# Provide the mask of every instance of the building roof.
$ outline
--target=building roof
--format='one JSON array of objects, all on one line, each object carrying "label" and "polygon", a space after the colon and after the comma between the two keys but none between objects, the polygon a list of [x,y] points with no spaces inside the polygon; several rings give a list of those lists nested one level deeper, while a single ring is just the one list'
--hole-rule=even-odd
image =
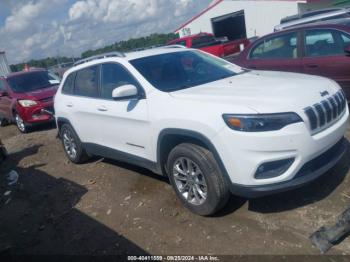
[{"label": "building roof", "polygon": [[197,15],[192,18],[188,21],[182,25],[177,29],[174,31],[176,32],[180,30],[193,21],[200,17],[204,14],[208,12],[208,11],[212,9],[216,6],[220,4],[222,2],[226,0],[216,0],[216,2],[214,2],[201,12]]},{"label": "building roof", "polygon": [[[227,0],[214,0],[214,2],[201,12],[197,15],[192,18],[175,30],[174,32],[177,32],[189,24],[203,15],[218,5]],[[293,2],[306,2],[311,0],[269,0],[271,1],[277,1],[286,2],[284,1]],[[269,1],[267,0],[255,0],[256,1]],[[235,0],[231,0],[229,1],[233,1]],[[251,0],[251,1],[255,1],[253,0]]]}]

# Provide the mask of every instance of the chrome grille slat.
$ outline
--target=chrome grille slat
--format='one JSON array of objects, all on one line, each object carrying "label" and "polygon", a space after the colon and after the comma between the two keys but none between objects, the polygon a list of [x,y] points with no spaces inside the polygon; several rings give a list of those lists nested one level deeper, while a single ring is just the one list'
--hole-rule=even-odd
[{"label": "chrome grille slat", "polygon": [[305,112],[309,119],[310,123],[311,129],[316,129],[318,126],[318,122],[316,113],[312,107],[309,107],[305,109]]},{"label": "chrome grille slat", "polygon": [[314,107],[315,108],[318,115],[318,120],[319,126],[321,126],[325,125],[326,121],[326,117],[324,112],[320,104],[315,104]]},{"label": "chrome grille slat", "polygon": [[304,109],[304,111],[309,120],[311,130],[315,132],[325,128],[329,124],[338,119],[343,114],[346,109],[347,105],[347,100],[345,96],[343,91],[341,90],[327,99],[323,100],[320,102],[308,107]]},{"label": "chrome grille slat", "polygon": [[327,122],[327,123],[331,122],[332,118],[332,110],[330,104],[329,105],[328,101],[324,100],[326,101],[322,101],[321,104],[323,107],[325,111]]},{"label": "chrome grille slat", "polygon": [[342,92],[337,93],[339,94],[339,97],[341,101],[341,111],[343,111],[345,109],[346,105],[346,99],[343,94]]},{"label": "chrome grille slat", "polygon": [[332,98],[334,97],[330,97],[329,100],[332,105],[333,120],[334,119],[337,117],[337,105],[334,99]]},{"label": "chrome grille slat", "polygon": [[341,102],[338,96],[337,97],[337,93],[334,97],[337,103],[337,108],[338,112],[337,110],[337,116],[339,116],[341,112]]}]

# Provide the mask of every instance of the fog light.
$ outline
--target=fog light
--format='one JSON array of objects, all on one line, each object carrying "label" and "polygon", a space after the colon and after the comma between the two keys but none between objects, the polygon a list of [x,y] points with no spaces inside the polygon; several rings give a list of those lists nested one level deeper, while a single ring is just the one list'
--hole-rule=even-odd
[{"label": "fog light", "polygon": [[281,175],[288,170],[288,169],[293,163],[295,159],[294,158],[291,158],[287,159],[269,162],[260,165],[255,174],[255,178],[258,179],[266,179],[276,177]]}]

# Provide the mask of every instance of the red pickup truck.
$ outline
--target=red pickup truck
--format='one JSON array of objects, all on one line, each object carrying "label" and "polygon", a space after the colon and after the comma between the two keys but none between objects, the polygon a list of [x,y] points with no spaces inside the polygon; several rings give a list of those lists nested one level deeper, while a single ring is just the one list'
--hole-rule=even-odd
[{"label": "red pickup truck", "polygon": [[251,42],[247,39],[241,39],[227,42],[221,41],[215,38],[213,34],[205,33],[200,33],[200,34],[188,36],[170,41],[167,45],[181,45],[185,46],[189,48],[194,48],[202,50],[209,53],[220,57],[224,57],[232,55],[241,52],[240,45],[242,45],[245,47]]}]

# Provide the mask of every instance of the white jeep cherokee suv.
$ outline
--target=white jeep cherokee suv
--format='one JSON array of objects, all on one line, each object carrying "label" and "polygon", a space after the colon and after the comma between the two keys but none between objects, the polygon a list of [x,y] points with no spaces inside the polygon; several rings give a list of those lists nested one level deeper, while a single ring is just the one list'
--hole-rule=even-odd
[{"label": "white jeep cherokee suv", "polygon": [[346,99],[342,90],[334,81],[325,78],[292,73],[253,71],[245,70],[221,59],[197,50],[167,47],[126,54],[112,53],[93,57],[80,61],[66,73],[55,98],[55,107],[57,126],[68,158],[75,163],[81,163],[93,155],[116,159],[147,168],[160,175],[168,176],[179,198],[187,208],[200,215],[211,215],[225,205],[231,193],[245,197],[255,197],[284,191],[301,186],[319,177],[336,164],[347,150],[347,143],[344,138],[349,113]]}]

